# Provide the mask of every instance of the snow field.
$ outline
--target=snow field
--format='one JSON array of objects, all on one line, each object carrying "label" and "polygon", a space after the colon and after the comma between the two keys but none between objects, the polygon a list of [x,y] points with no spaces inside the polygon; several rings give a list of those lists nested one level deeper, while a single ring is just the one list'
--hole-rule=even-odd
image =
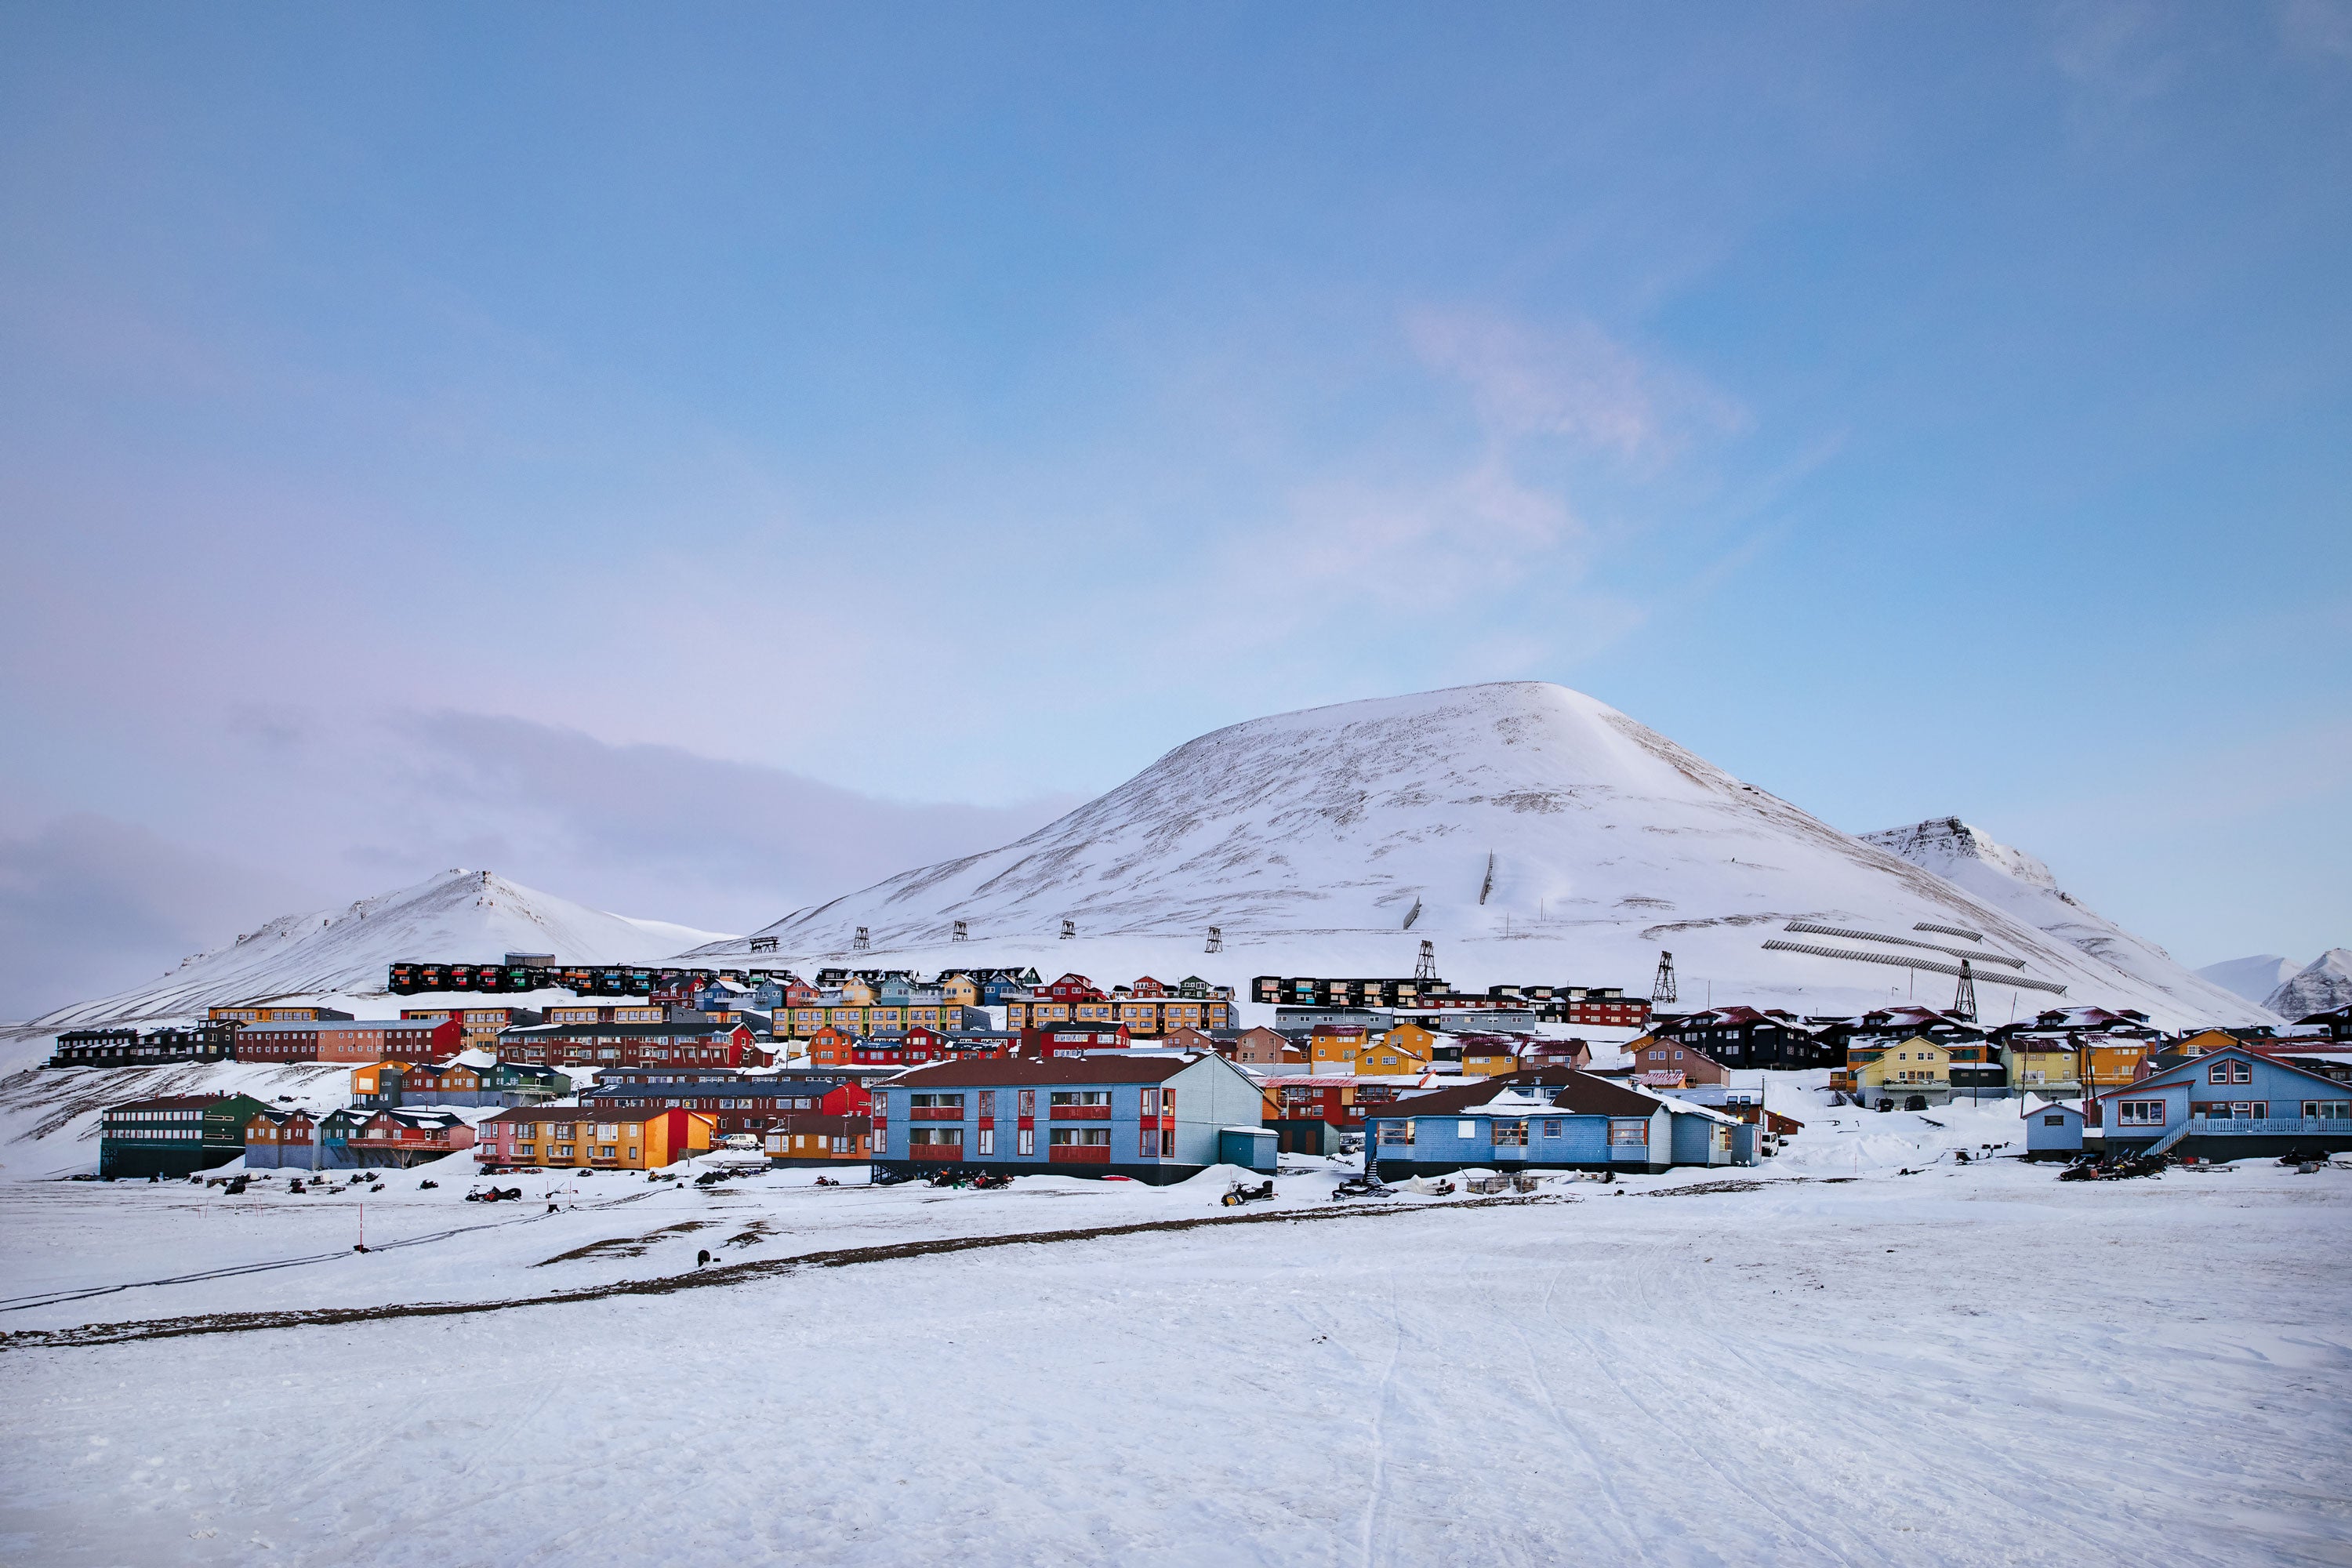
[{"label": "snow field", "polygon": [[[1397,1214],[1028,1243],[784,1273],[666,1295],[68,1348],[0,1345],[7,1557],[51,1563],[450,1560],[468,1563],[1200,1563],[2343,1562],[2352,1552],[2346,1245],[2352,1233],[2352,1170],[2301,1176],[2265,1163],[2138,1182],[2059,1184],[2052,1166],[1953,1162],[1948,1150],[2021,1139],[2013,1103],[1879,1115],[1775,1088],[1808,1129],[1762,1169],[1546,1184],[1546,1201],[1503,1205],[1412,1198]],[[593,1177],[549,1215],[537,1177],[519,1212],[462,1202],[467,1181],[428,1168],[385,1174],[383,1193],[297,1199],[257,1181],[245,1199],[170,1184],[0,1184],[9,1297],[317,1253],[321,1262],[0,1312],[3,1330],[291,1306],[499,1300],[693,1272],[703,1247],[730,1262],[914,1240],[1220,1216],[1225,1172],[1169,1189],[1041,1177],[1000,1193],[813,1187],[815,1172],[773,1173],[714,1189]],[[1280,1209],[1328,1214],[1336,1163],[1279,1177]],[[462,1236],[360,1257],[341,1249],[363,1201],[372,1245],[472,1225]]]}]

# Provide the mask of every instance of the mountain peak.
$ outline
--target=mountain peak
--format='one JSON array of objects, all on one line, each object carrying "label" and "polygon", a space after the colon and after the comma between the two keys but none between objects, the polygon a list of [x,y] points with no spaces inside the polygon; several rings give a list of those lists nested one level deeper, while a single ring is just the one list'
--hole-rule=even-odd
[{"label": "mountain peak", "polygon": [[[1663,949],[1675,951],[1688,1005],[1720,989],[1730,996],[1813,1011],[1858,1011],[1930,985],[1948,994],[1958,958],[1973,952],[1989,994],[2014,975],[2020,1008],[2101,1001],[2200,1022],[2252,1020],[2254,1010],[2142,944],[2133,967],[2119,970],[2092,945],[2051,935],[1954,880],[1963,867],[2072,910],[2042,865],[1954,819],[1899,832],[1930,867],[1841,833],[1585,693],[1541,682],[1504,682],[1328,705],[1231,724],[1176,746],[1125,783],[1020,840],[986,853],[921,868],[791,915],[762,931],[781,962],[837,963],[855,952],[896,953],[899,963],[1186,963],[1213,925],[1256,973],[1408,973],[1420,939],[1438,941],[1447,977],[1471,986],[1536,980],[1646,991]],[[702,950],[713,959],[743,952],[739,941]],[[1949,931],[1978,931],[1964,952]]]}]

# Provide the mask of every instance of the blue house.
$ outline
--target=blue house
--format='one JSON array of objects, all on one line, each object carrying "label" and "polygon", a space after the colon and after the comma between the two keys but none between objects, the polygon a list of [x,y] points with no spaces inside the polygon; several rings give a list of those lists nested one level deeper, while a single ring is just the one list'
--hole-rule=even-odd
[{"label": "blue house", "polygon": [[2352,1149],[2352,1086],[2242,1047],[2227,1047],[2202,1055],[2095,1100],[2097,1142],[2107,1152],[2190,1153],[2216,1160]]},{"label": "blue house", "polygon": [[2061,1102],[2031,1106],[2026,1114],[2026,1160],[2073,1159],[2084,1151],[2084,1117],[2081,1106]]},{"label": "blue house", "polygon": [[1656,1173],[1678,1165],[1757,1164],[1755,1129],[1711,1108],[1666,1100],[1575,1069],[1549,1068],[1490,1078],[1474,1084],[1418,1095],[1364,1110],[1366,1171],[1385,1180],[1448,1173],[1466,1167],[1643,1171]]},{"label": "blue house", "polygon": [[1228,1129],[1259,1127],[1264,1099],[1257,1084],[1235,1066],[1209,1052],[1107,1053],[1047,1058],[978,1058],[916,1068],[873,1088],[872,1121],[877,1169],[908,1176],[948,1166],[1029,1173],[1128,1177],[1159,1185],[1185,1179],[1245,1147],[1255,1160],[1265,1140],[1226,1138]]}]

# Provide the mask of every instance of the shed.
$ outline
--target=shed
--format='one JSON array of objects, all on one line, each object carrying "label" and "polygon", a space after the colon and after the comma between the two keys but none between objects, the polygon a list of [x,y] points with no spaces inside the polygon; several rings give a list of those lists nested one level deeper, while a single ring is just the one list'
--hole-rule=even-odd
[{"label": "shed", "polygon": [[1277,1136],[1274,1129],[1261,1126],[1228,1126],[1221,1129],[1219,1136],[1219,1163],[1237,1165],[1252,1171],[1271,1173],[1277,1169],[1276,1153]]},{"label": "shed", "polygon": [[2027,1155],[2028,1160],[2072,1159],[2084,1150],[2084,1117],[2079,1106],[2062,1102],[2035,1105],[2025,1114]]}]

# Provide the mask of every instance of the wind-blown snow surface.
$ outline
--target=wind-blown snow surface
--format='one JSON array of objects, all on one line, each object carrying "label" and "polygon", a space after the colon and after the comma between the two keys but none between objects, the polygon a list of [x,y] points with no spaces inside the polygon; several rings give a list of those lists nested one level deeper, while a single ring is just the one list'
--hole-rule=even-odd
[{"label": "wind-blown snow surface", "polygon": [[563,963],[649,963],[716,934],[662,921],[631,920],[522,886],[489,872],[454,868],[405,889],[355,902],[345,909],[283,916],[223,947],[193,956],[157,982],[57,1010],[30,1026],[50,1030],[188,1016],[209,1006],[278,997],[382,993],[389,963],[403,960],[495,962],[509,951],[553,952]]},{"label": "wind-blown snow surface", "polygon": [[2225,961],[2198,968],[2195,974],[2256,1005],[2264,1005],[2278,987],[2299,972],[2304,966],[2281,955],[2263,954]]},{"label": "wind-blown snow surface", "polygon": [[[1919,923],[1965,926],[2066,993],[2022,992],[2020,1013],[2063,1003],[2140,1006],[2168,1024],[2262,1021],[2261,1010],[2190,975],[2144,942],[2113,954],[2066,938],[1739,780],[1594,699],[1552,685],[1511,682],[1330,707],[1241,723],[1187,742],[1107,795],[1005,848],[906,873],[767,927],[782,960],[845,959],[857,927],[868,928],[873,953],[912,963],[1024,962],[1110,976],[1201,968],[1205,929],[1223,928],[1226,973],[1409,973],[1419,939],[1436,940],[1442,972],[1458,984],[1546,980],[1647,990],[1662,948],[1675,952],[1685,1006],[1707,997],[1849,1013],[1913,992],[1908,970],[1764,948],[1793,919],[1915,939]],[[2003,965],[1978,963],[1985,1014],[2004,1016]],[[1916,995],[1944,1001],[1952,980],[1919,974]],[[1080,942],[1054,944],[1062,920],[1076,922]],[[709,956],[744,954],[740,940],[702,950]],[[955,920],[967,921],[971,941],[950,947]]]},{"label": "wind-blown snow surface", "polygon": [[2270,1022],[2276,1020],[2243,1005],[2247,999],[2232,989],[2184,968],[2162,948],[2119,927],[2059,888],[2046,865],[2034,857],[1998,842],[1959,819],[1952,816],[1862,836],[1864,841],[1881,847],[1958,886],[1984,903],[1999,908],[2112,968],[2147,994],[2163,996],[2179,1012],[2214,1014],[2217,1020]]},{"label": "wind-blown snow surface", "polygon": [[[819,1267],[662,1296],[68,1349],[1,1343],[0,1534],[10,1560],[47,1563],[793,1563],[854,1565],[1531,1563],[2234,1564],[2343,1562],[2352,1551],[2347,1269],[2352,1171],[2298,1175],[2272,1164],[2104,1184],[2059,1184],[2050,1167],[1953,1163],[1946,1149],[2018,1139],[2013,1104],[1865,1116],[1775,1090],[1807,1128],[1747,1191],[1688,1192],[1716,1172],[1635,1178],[1616,1189],[1558,1180],[1531,1205],[1405,1198],[1406,1213],[1331,1219],[1328,1168],[1278,1178],[1286,1222],[1151,1233]],[[432,1168],[386,1174],[383,1191],[292,1197],[279,1180],[236,1197],[182,1184],[13,1184],[0,1188],[11,1297],[303,1257],[318,1261],[0,1314],[10,1330],[288,1307],[503,1299],[601,1283],[696,1275],[696,1252],[759,1262],[832,1248],[1220,1216],[1221,1176],[1167,1189],[1034,1177],[997,1194],[812,1187],[805,1171],[703,1191],[608,1176],[487,1211]]]},{"label": "wind-blown snow surface", "polygon": [[2333,948],[2279,987],[2267,1002],[2269,1009],[2291,1020],[2352,1005],[2352,950]]}]

